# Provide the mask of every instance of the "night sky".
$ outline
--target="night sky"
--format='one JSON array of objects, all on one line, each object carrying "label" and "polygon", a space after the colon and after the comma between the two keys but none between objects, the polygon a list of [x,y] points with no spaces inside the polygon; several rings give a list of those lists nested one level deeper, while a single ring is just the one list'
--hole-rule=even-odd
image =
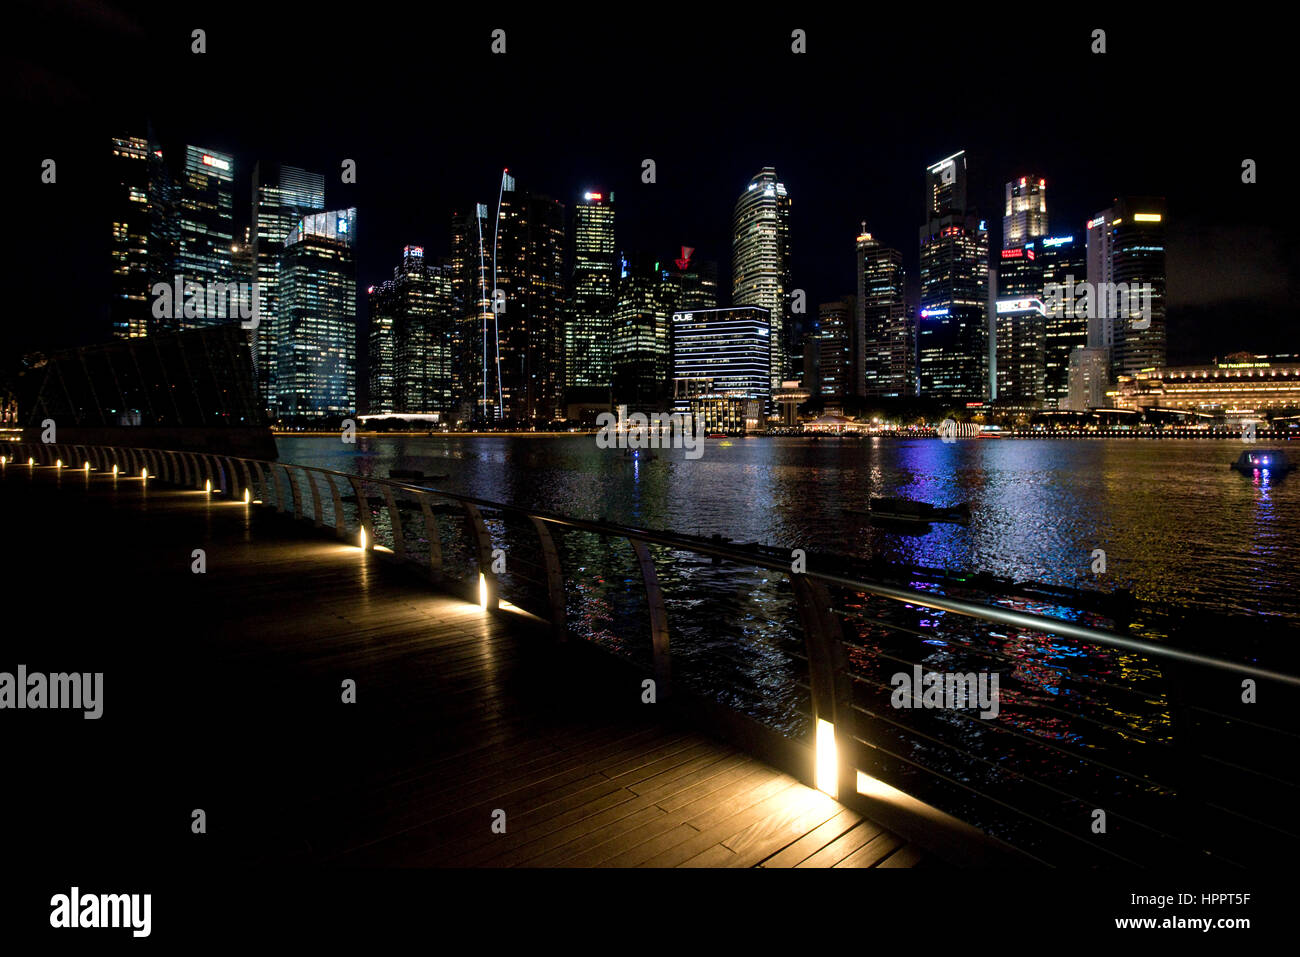
[{"label": "night sky", "polygon": [[[585,188],[616,192],[618,245],[672,258],[681,244],[718,263],[725,297],[730,277],[730,224],[735,198],[761,166],[774,165],[791,193],[794,286],[806,289],[810,308],[854,290],[853,240],[860,222],[900,251],[915,287],[925,166],[964,147],[968,152],[972,201],[989,221],[991,245],[1001,244],[1002,184],[1029,172],[1047,178],[1051,232],[1081,231],[1085,220],[1122,193],[1168,197],[1170,361],[1203,360],[1235,350],[1298,351],[1293,304],[1300,270],[1279,107],[1292,93],[1286,58],[1255,28],[1180,15],[1175,25],[1097,10],[1070,19],[1022,6],[961,21],[933,7],[902,21],[865,6],[852,16],[750,10],[724,20],[693,7],[606,7],[465,18],[439,3],[380,12],[376,5],[307,5],[266,18],[265,5],[229,5],[220,16],[186,4],[22,3],[6,50],[4,96],[11,133],[3,161],[16,209],[3,233],[9,256],[5,359],[29,349],[102,340],[106,335],[107,223],[102,178],[112,132],[142,130],[149,119],[167,147],[189,142],[236,155],[235,234],[249,221],[249,173],[258,157],[325,173],[327,205],[358,208],[358,288],[389,277],[405,243],[422,244],[433,258],[448,253],[450,214],[477,201],[494,204],[501,168],[509,167],[519,186],[571,202]],[[39,183],[41,159],[58,159],[58,184]],[[808,54],[790,53],[790,30],[808,31]],[[1108,53],[1089,53],[1093,27],[1107,29]],[[342,159],[358,161],[357,185],[339,183]],[[507,55],[488,52],[494,27],[507,30]],[[207,54],[189,53],[192,28],[207,30]],[[1257,160],[1259,183],[1241,184],[1241,161]],[[658,183],[639,181],[644,158],[657,161]]]}]

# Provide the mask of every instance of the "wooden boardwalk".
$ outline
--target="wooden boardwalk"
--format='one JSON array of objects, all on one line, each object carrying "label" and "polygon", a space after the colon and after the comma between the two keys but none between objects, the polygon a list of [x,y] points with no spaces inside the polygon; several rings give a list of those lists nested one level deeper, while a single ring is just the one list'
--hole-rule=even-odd
[{"label": "wooden boardwalk", "polygon": [[[666,708],[640,703],[640,675],[580,643],[555,645],[524,616],[488,616],[476,606],[435,592],[406,569],[269,511],[124,477],[9,466],[0,483],[9,553],[22,559],[6,574],[4,671],[24,662],[30,670],[104,672],[105,717],[96,722],[61,714],[20,713],[27,731],[7,762],[27,769],[25,791],[6,795],[8,819],[30,822],[23,841],[92,861],[98,853],[185,862],[384,866],[907,867],[923,861],[917,849],[814,789],[698,731],[677,725]],[[193,548],[206,551],[206,573],[192,572]],[[206,814],[206,834],[192,833],[192,810]],[[343,703],[345,680],[356,682],[356,703]]]}]

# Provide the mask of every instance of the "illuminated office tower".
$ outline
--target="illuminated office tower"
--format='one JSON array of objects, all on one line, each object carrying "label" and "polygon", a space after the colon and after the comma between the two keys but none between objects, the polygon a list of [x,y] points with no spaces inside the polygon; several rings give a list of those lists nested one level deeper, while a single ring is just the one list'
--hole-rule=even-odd
[{"label": "illuminated office tower", "polygon": [[394,268],[394,278],[368,290],[369,324],[368,413],[448,413],[452,411],[452,330],[457,316],[452,267],[426,263],[423,246],[404,246],[401,264]]},{"label": "illuminated office tower", "polygon": [[600,189],[585,191],[575,206],[573,266],[565,327],[565,386],[569,388],[607,388],[611,380],[611,332],[615,300],[616,266],[614,193]]},{"label": "illuminated office tower", "polygon": [[855,394],[876,397],[914,396],[916,392],[916,325],[905,304],[905,278],[901,252],[884,246],[867,231],[864,224],[856,240],[857,280],[857,310],[854,329],[854,357],[853,382]]},{"label": "illuminated office tower", "polygon": [[274,364],[277,352],[274,331],[279,299],[279,270],[285,239],[305,215],[325,209],[323,175],[309,172],[290,166],[259,162],[253,168],[250,236],[255,274],[252,278],[258,282],[259,324],[252,334],[258,365],[259,390],[270,408],[269,385],[274,375]]},{"label": "illuminated office tower", "polygon": [[355,267],[353,251],[356,209],[312,213],[302,218],[285,239],[279,275],[279,300],[275,324],[277,357],[272,384],[279,416],[289,421],[354,414],[356,410],[355,301]]},{"label": "illuminated office tower", "polygon": [[749,183],[736,202],[733,221],[733,284],[732,303],[736,306],[757,306],[766,310],[771,318],[771,388],[777,388],[786,375],[786,358],[790,351],[791,317],[790,216],[791,200],[784,184],[779,181],[775,169],[768,167],[760,171]]},{"label": "illuminated office tower", "polygon": [[808,348],[816,347],[818,351],[817,363],[818,367],[819,391],[822,396],[839,400],[855,395],[853,349],[856,336],[852,333],[858,310],[855,296],[847,296],[842,299],[819,305],[816,333],[807,343]]},{"label": "illuminated office tower", "polygon": [[671,319],[679,298],[680,286],[671,273],[646,254],[622,257],[611,331],[611,382],[614,401],[645,411],[661,410],[667,395],[670,376],[671,341]]},{"label": "illuminated office tower", "polygon": [[114,137],[112,141],[111,180],[112,195],[110,252],[111,256],[111,282],[110,319],[113,336],[121,338],[139,338],[149,331],[152,301],[149,263],[150,215],[150,155],[147,139],[134,136]]},{"label": "illuminated office tower", "polygon": [[[175,192],[178,232],[174,271],[183,283],[230,283],[236,281],[232,259],[233,231],[233,158],[226,154],[190,145],[186,147],[184,167]],[[180,318],[181,328],[220,324],[230,319],[206,314],[194,318]]]},{"label": "illuminated office tower", "polygon": [[966,204],[966,159],[963,150],[932,165],[926,171],[926,221],[920,230],[920,272],[919,367],[920,395],[966,403],[983,401],[988,396],[989,335],[988,235],[986,226]]},{"label": "illuminated office tower", "polygon": [[999,403],[1020,408],[1042,408],[1045,392],[1046,325],[1042,300],[1035,295],[1015,298],[999,298],[996,302],[996,396]]},{"label": "illuminated office tower", "polygon": [[1115,200],[1112,207],[1097,214],[1087,226],[1087,276],[1093,297],[1088,330],[1088,347],[1109,349],[1110,376],[1133,375],[1145,369],[1164,367],[1167,355],[1165,296],[1166,286],[1165,255],[1165,199],[1154,197],[1128,197]]},{"label": "illuminated office tower", "polygon": [[378,285],[372,285],[367,288],[367,332],[368,350],[366,399],[363,410],[370,415],[395,412],[396,358],[395,329],[397,309],[394,282],[388,280]]},{"label": "illuminated office tower", "polygon": [[452,370],[455,416],[462,424],[485,424],[497,419],[497,398],[495,378],[489,395],[485,370],[495,367],[495,354],[492,347],[493,318],[491,311],[492,254],[493,221],[486,204],[475,204],[469,213],[453,213],[449,264],[453,277],[456,320],[452,330]]},{"label": "illuminated office tower", "polygon": [[500,404],[500,418],[521,425],[551,422],[562,418],[564,333],[563,324],[566,282],[564,263],[564,204],[547,197],[515,189],[513,177],[505,176],[501,192],[499,230],[488,250],[495,249],[495,289],[500,290],[494,329],[497,349],[488,341],[489,394],[496,383]]},{"label": "illuminated office tower", "polygon": [[[1068,407],[1070,357],[1074,349],[1087,346],[1087,318],[1066,307],[1062,300],[1049,305],[1044,291],[1044,302],[1048,306],[1045,316],[1045,370],[1044,403],[1046,408],[1063,409]],[[1044,290],[1052,283],[1062,287],[1070,283],[1081,283],[1087,275],[1085,244],[1077,235],[1064,234],[1036,239],[1037,257]]]},{"label": "illuminated office tower", "polygon": [[1006,183],[1002,243],[1004,249],[1022,247],[1048,233],[1048,217],[1045,179],[1031,175]]},{"label": "illuminated office tower", "polygon": [[735,399],[758,399],[765,408],[771,393],[770,320],[767,310],[753,306],[676,312],[672,318],[672,340],[674,404],[679,411],[689,411],[693,398],[706,395]]}]

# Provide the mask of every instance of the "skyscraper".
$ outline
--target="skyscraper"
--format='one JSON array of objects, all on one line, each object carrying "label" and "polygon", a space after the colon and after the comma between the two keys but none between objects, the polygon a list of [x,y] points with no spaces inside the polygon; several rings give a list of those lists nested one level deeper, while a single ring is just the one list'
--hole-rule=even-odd
[{"label": "skyscraper", "polygon": [[259,310],[260,323],[252,333],[257,358],[259,389],[270,408],[270,383],[273,377],[277,347],[274,337],[279,301],[279,270],[285,239],[305,215],[325,210],[324,176],[289,166],[259,162],[253,168],[250,236],[255,275],[250,277],[258,282]]},{"label": "skyscraper", "polygon": [[[233,157],[205,148],[187,145],[184,166],[176,192],[176,214],[179,226],[174,272],[185,283],[229,283],[237,281],[232,262],[233,226]],[[206,309],[201,317],[180,319],[182,327],[212,325],[228,320],[206,314]]]},{"label": "skyscraper", "polygon": [[708,395],[740,400],[757,399],[765,407],[771,393],[770,325],[767,311],[758,306],[676,312],[672,318],[674,401],[678,410],[688,410],[693,397]]},{"label": "skyscraper", "polygon": [[463,423],[487,423],[497,420],[497,395],[494,377],[490,396],[486,371],[495,363],[495,348],[492,341],[493,319],[491,313],[492,249],[493,223],[486,204],[475,204],[469,213],[453,213],[449,265],[452,274],[456,319],[452,332],[452,376],[456,418]]},{"label": "skyscraper", "polygon": [[932,165],[926,171],[926,221],[920,230],[920,263],[921,309],[919,326],[920,392],[925,396],[960,402],[979,402],[988,395],[989,333],[988,235],[986,226],[967,205],[966,160],[963,150]]},{"label": "skyscraper", "polygon": [[585,191],[575,206],[573,266],[565,327],[565,386],[571,388],[607,388],[611,380],[611,332],[615,299],[616,265],[614,193],[600,189]]},{"label": "skyscraper", "polygon": [[854,351],[856,335],[852,334],[858,312],[856,296],[847,296],[839,300],[819,305],[816,336],[808,341],[808,346],[815,344],[818,350],[819,392],[824,397],[842,400],[856,395]]},{"label": "skyscraper", "polygon": [[1088,280],[1093,292],[1093,308],[1089,315],[1089,346],[1110,349],[1110,372],[1112,379],[1120,375],[1133,375],[1144,369],[1165,367],[1167,352],[1165,299],[1165,199],[1154,197],[1124,197],[1089,221],[1087,230]]},{"label": "skyscraper", "polygon": [[[1064,302],[1057,300],[1045,313],[1045,372],[1044,403],[1047,408],[1063,409],[1068,407],[1070,354],[1077,348],[1087,346],[1087,319],[1066,308]],[[1082,281],[1086,276],[1086,247],[1079,237],[1070,233],[1056,236],[1045,236],[1035,241],[1044,291],[1050,283],[1061,286]],[[1045,306],[1048,299],[1044,293]]]},{"label": "skyscraper", "polygon": [[279,414],[288,420],[350,414],[356,411],[356,364],[355,267],[353,253],[356,209],[312,213],[302,218],[285,239],[279,274],[279,300],[275,324],[277,352],[273,389]]},{"label": "skyscraper", "polygon": [[901,252],[884,246],[867,231],[864,224],[856,240],[857,280],[857,312],[854,329],[853,382],[856,394],[875,397],[893,397],[912,396],[916,394],[916,334],[914,320],[907,310],[905,300],[905,277]]},{"label": "skyscraper", "polygon": [[112,215],[110,244],[112,285],[110,305],[110,320],[113,335],[120,338],[137,338],[147,334],[150,324],[151,287],[149,262],[150,202],[149,174],[150,170],[148,141],[142,137],[131,136],[116,137],[112,138]]},{"label": "skyscraper", "polygon": [[370,347],[368,412],[399,413],[451,413],[453,406],[452,369],[452,332],[457,314],[452,267],[426,263],[423,246],[405,246],[400,264],[394,268],[394,278],[368,290],[370,311],[368,340]]},{"label": "skyscraper", "polygon": [[506,175],[501,193],[499,224],[494,223],[495,283],[497,310],[494,319],[497,352],[488,356],[488,371],[496,382],[500,401],[499,417],[522,425],[549,422],[562,418],[565,279],[564,260],[564,204],[545,196],[515,189],[514,178]]},{"label": "skyscraper", "polygon": [[786,358],[790,350],[791,315],[790,220],[791,200],[784,184],[779,181],[775,168],[765,167],[753,178],[737,200],[733,221],[733,306],[758,306],[766,310],[770,317],[772,388],[778,387],[786,373]]},{"label": "skyscraper", "polygon": [[623,258],[610,338],[612,346],[611,371],[612,390],[616,402],[651,411],[659,407],[667,395],[670,373],[671,335],[671,319],[679,298],[680,286],[660,262],[642,252]]},{"label": "skyscraper", "polygon": [[1048,233],[1048,217],[1045,179],[1030,175],[1006,183],[1003,222],[1003,249],[1021,247]]}]

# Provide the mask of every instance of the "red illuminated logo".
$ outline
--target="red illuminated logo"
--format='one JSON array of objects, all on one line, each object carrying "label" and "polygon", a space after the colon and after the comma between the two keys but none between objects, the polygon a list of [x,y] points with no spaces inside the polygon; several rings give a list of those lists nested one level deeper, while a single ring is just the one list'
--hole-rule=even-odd
[{"label": "red illuminated logo", "polygon": [[1020,258],[1025,251],[1019,248],[1013,249],[1002,249],[1001,254],[1002,258]]},{"label": "red illuminated logo", "polygon": [[695,248],[682,246],[681,249],[681,258],[674,260],[675,264],[680,272],[686,272]]}]

